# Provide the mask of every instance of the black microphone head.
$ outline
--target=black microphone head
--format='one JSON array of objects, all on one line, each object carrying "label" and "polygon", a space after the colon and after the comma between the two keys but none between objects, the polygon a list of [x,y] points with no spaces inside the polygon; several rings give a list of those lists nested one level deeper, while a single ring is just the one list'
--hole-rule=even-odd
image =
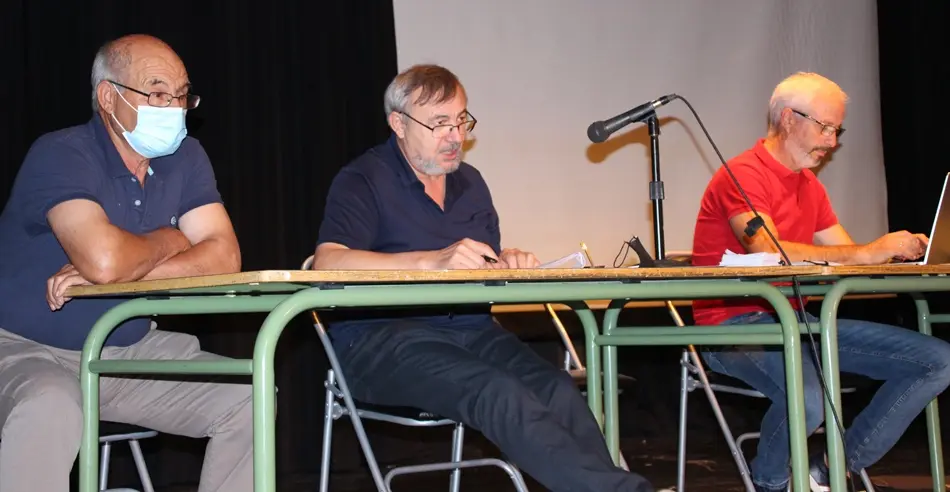
[{"label": "black microphone head", "polygon": [[605,141],[609,136],[609,134],[606,130],[605,125],[603,121],[596,121],[589,126],[587,132],[588,138],[594,143],[601,143]]}]

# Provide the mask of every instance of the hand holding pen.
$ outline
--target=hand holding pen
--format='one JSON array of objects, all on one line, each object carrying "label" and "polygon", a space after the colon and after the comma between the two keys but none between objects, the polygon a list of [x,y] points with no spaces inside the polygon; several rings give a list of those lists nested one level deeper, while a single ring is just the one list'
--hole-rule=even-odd
[{"label": "hand holding pen", "polygon": [[504,268],[504,263],[500,262],[494,250],[486,244],[471,239],[465,238],[443,249],[427,253],[423,261],[424,269],[442,270],[451,269],[469,269]]}]

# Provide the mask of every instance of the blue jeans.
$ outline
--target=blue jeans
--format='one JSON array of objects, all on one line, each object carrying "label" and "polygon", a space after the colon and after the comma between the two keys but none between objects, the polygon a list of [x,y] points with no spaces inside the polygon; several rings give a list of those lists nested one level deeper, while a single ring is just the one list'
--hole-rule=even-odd
[{"label": "blue jeans", "polygon": [[[913,420],[931,400],[944,391],[950,381],[950,345],[942,340],[899,327],[863,321],[838,319],[839,370],[884,382],[867,407],[855,417],[850,428],[846,430],[844,442],[848,470],[857,471],[872,465],[891,449]],[[766,395],[773,402],[762,421],[758,453],[750,465],[753,482],[764,488],[783,488],[788,483],[790,454],[785,389],[784,355],[781,347],[742,346],[704,350],[703,357],[711,370],[739,379]],[[809,341],[803,340],[803,366],[806,430],[810,436],[824,421],[824,398]],[[757,312],[744,314],[727,320],[724,324],[777,323],[774,313]],[[809,315],[813,333],[819,330],[818,320]]]}]

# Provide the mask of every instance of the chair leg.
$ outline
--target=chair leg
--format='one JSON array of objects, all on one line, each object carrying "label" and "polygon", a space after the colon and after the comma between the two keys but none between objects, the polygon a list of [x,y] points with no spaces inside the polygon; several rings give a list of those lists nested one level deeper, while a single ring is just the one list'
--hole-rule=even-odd
[{"label": "chair leg", "polygon": [[688,356],[686,350],[683,350],[681,360],[681,378],[680,395],[678,449],[677,458],[677,492],[685,492],[686,447],[687,429],[687,408],[689,391],[688,384],[688,378],[689,374],[687,366]]},{"label": "chair leg", "polygon": [[736,440],[736,446],[738,455],[737,455],[743,464],[743,466],[747,473],[749,469],[748,466],[748,461],[743,451],[743,445],[747,440],[752,439],[757,439],[761,436],[759,432],[751,432],[740,435]]},{"label": "chair leg", "polygon": [[[453,433],[452,453],[451,460],[454,464],[460,462],[463,454],[464,436],[464,425],[461,423],[456,423]],[[459,492],[460,484],[461,468],[457,468],[451,471],[450,486],[450,492]]]},{"label": "chair leg", "polygon": [[871,480],[865,469],[862,469],[860,473],[861,479],[864,485],[866,492],[875,492],[875,489]]},{"label": "chair leg", "polygon": [[327,355],[332,371],[336,376],[337,386],[342,394],[343,400],[367,463],[377,489],[381,492],[386,492],[387,488],[385,484],[377,462],[373,453],[353,399],[345,379],[340,369],[340,364],[326,331],[313,311],[314,326]]},{"label": "chair leg", "polygon": [[693,347],[689,346],[689,354],[708,400],[725,438],[739,470],[741,478],[746,488],[749,492],[753,492],[754,490],[748,465],[741,451],[740,446],[726,421],[714,391],[710,388],[708,379],[701,363],[700,357]]},{"label": "chair leg", "polygon": [[107,486],[111,453],[111,442],[106,442],[102,444],[102,453],[100,467],[100,473],[99,488],[101,492],[107,490]]},{"label": "chair leg", "polygon": [[154,492],[154,490],[141,448],[140,443],[137,439],[131,439],[129,443],[133,457],[140,479],[143,488],[143,492]]},{"label": "chair leg", "polygon": [[333,370],[328,370],[326,381],[327,388],[326,389],[324,427],[322,447],[320,481],[319,492],[328,492],[328,484],[330,472],[330,466],[332,447],[332,430],[335,420],[333,414],[333,407],[335,400],[335,396],[332,390],[330,389],[335,382]]},{"label": "chair leg", "polygon": [[[702,364],[701,358],[693,345],[688,345],[684,354],[684,358],[687,354],[689,358],[696,370],[697,375],[701,383],[705,393],[730,448],[740,472],[741,478],[746,488],[750,492],[754,492],[754,488],[752,484],[748,467],[744,459],[740,459],[740,456],[737,450],[737,446],[732,433],[723,415],[716,396],[710,385]],[[671,301],[666,301],[666,305],[671,316],[675,324],[680,327],[684,327],[685,324],[678,312],[678,311]]]}]

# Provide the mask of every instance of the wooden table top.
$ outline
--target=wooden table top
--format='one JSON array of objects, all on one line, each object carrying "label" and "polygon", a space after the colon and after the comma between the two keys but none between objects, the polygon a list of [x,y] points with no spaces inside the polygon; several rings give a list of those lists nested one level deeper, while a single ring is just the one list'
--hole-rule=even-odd
[{"label": "wooden table top", "polygon": [[77,286],[68,289],[66,295],[70,297],[123,296],[168,293],[189,293],[193,294],[239,292],[290,292],[306,288],[315,284],[397,284],[511,282],[585,282],[630,280],[651,281],[689,279],[776,278],[822,274],[825,267],[816,265],[785,267],[686,267],[664,268],[596,268],[574,269],[515,269],[445,270],[430,271],[416,270],[272,270],[243,272],[232,274],[163,279],[101,285]]},{"label": "wooden table top", "polygon": [[292,292],[318,284],[342,284],[347,285],[506,282],[586,282],[631,280],[636,281],[650,281],[700,279],[772,278],[778,279],[796,276],[802,278],[834,278],[852,276],[950,275],[950,265],[930,265],[890,264],[874,266],[846,266],[704,267],[544,269],[420,270],[270,270],[243,272],[232,274],[163,279],[101,285],[75,286],[67,290],[68,297],[123,296],[187,293],[198,294]]},{"label": "wooden table top", "polygon": [[890,276],[913,275],[950,275],[950,264],[940,265],[922,265],[902,264],[897,263],[893,264],[876,265],[858,266],[830,266],[824,267],[823,275],[842,276]]}]

